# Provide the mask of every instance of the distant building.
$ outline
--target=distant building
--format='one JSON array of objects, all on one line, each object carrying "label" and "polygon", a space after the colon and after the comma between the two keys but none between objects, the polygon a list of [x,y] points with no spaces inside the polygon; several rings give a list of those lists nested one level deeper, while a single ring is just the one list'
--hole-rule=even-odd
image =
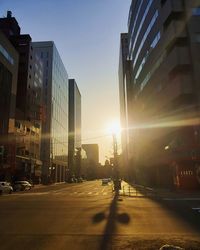
[{"label": "distant building", "polygon": [[[34,55],[31,44],[31,37],[27,34],[24,35],[20,33],[20,28],[16,19],[12,17],[12,13],[8,10],[6,18],[0,18],[0,29],[7,37],[19,54],[19,61],[17,87],[15,117],[15,125],[14,138],[12,141],[15,146],[13,153],[15,150],[16,160],[16,168],[13,174],[16,178],[25,178],[32,179],[39,178],[38,174],[42,164],[40,160],[40,145],[41,123],[41,118],[40,113],[41,109],[42,73],[42,66],[37,55]],[[37,168],[37,174],[34,172]]]},{"label": "distant building", "polygon": [[98,144],[82,144],[82,147],[85,152],[86,152],[87,160],[88,161],[92,162],[97,165],[98,163],[99,165],[99,148]]},{"label": "distant building", "polygon": [[18,62],[19,58],[18,53],[10,42],[2,32],[0,32],[0,139],[1,137],[0,144],[0,179],[10,179],[11,175],[15,169],[15,152],[12,152],[16,145],[12,143],[15,126],[15,111],[17,88]]},{"label": "distant building", "polygon": [[75,80],[73,79],[69,79],[69,130],[68,151],[68,158],[69,176],[70,176],[74,175],[72,174],[79,175],[80,170],[76,169],[77,168],[75,167],[80,168],[80,166],[75,166],[77,165],[75,161],[76,157],[75,156],[81,148],[81,95]]},{"label": "distant building", "polygon": [[[200,66],[199,62],[200,46],[200,28],[199,24],[200,18],[200,2],[193,0],[188,1],[178,0],[158,0],[140,1],[132,0],[128,21],[128,58],[131,62],[131,95],[129,96],[125,93],[131,105],[128,116],[131,120],[131,126],[133,129],[132,152],[134,175],[135,181],[139,181],[146,185],[168,186],[175,186],[179,188],[194,188],[199,186],[200,158],[200,124],[198,120],[200,113],[200,86],[199,82],[200,76]],[[122,89],[121,94],[125,91]]]},{"label": "distant building", "polygon": [[43,178],[47,181],[50,177],[53,182],[60,182],[65,181],[66,175],[67,166],[68,144],[68,75],[64,65],[53,41],[47,41],[45,42],[36,42],[32,43],[33,51],[38,54],[43,64],[44,73],[43,78],[43,86],[42,109],[42,133],[41,156],[43,162],[43,166],[42,170]]}]

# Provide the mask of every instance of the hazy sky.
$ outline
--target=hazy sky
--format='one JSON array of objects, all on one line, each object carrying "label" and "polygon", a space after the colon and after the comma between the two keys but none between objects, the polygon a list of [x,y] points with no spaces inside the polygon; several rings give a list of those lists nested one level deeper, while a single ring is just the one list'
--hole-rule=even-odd
[{"label": "hazy sky", "polygon": [[7,10],[11,10],[16,18],[21,28],[21,33],[29,33],[34,41],[41,41],[50,40],[54,41],[68,72],[69,78],[75,78],[79,87],[82,97],[82,143],[98,143],[100,148],[100,161],[104,162],[106,156],[111,156],[112,152],[112,136],[105,136],[110,133],[106,130],[107,125],[114,120],[119,121],[119,105],[118,82],[118,71],[120,32],[127,32],[127,22],[129,9],[131,0],[0,0],[0,16],[6,15]]}]

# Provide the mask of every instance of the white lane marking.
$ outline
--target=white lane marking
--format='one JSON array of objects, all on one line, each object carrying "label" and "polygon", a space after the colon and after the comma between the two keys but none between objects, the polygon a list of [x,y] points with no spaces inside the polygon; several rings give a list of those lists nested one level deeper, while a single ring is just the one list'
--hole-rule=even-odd
[{"label": "white lane marking", "polygon": [[200,213],[200,207],[196,207],[192,208],[192,210],[194,210]]},{"label": "white lane marking", "polygon": [[105,186],[102,190],[102,194],[104,192],[105,188]]}]

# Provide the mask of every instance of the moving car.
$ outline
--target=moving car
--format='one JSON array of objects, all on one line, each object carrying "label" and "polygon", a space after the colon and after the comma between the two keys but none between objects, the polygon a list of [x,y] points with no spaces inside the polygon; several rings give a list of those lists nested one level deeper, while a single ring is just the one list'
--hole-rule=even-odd
[{"label": "moving car", "polygon": [[32,186],[28,181],[17,181],[15,182],[13,187],[14,191],[22,191],[29,190],[33,187]]},{"label": "moving car", "polygon": [[2,181],[4,182],[0,182],[0,194],[7,193],[11,194],[13,191],[13,189],[9,182]]}]

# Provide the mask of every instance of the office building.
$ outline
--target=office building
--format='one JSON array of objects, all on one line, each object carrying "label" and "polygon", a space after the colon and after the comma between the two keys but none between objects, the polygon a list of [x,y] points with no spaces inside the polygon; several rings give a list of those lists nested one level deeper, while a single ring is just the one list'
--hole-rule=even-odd
[{"label": "office building", "polygon": [[13,147],[14,149],[16,144],[12,143],[15,123],[15,109],[17,88],[17,84],[18,64],[19,56],[16,50],[4,34],[0,31],[0,179],[9,179],[15,168],[15,154],[13,154]]},{"label": "office building", "polygon": [[69,174],[69,178],[74,175],[80,177],[80,168],[79,164],[76,164],[78,159],[77,160],[79,150],[81,149],[81,95],[76,82],[74,79],[69,79],[69,128],[68,149],[68,160]]},{"label": "office building", "polygon": [[99,148],[98,144],[82,144],[82,147],[86,154],[86,158],[88,162],[92,162],[93,164],[98,165],[99,163]]},{"label": "office building", "polygon": [[128,167],[128,163],[130,160],[132,156],[131,143],[132,138],[131,121],[131,116],[129,116],[129,114],[131,110],[131,97],[132,93],[131,86],[132,88],[131,81],[131,60],[128,60],[128,33],[122,33],[120,37],[120,44],[119,65],[118,71],[119,87],[120,109],[120,115],[121,125],[122,131],[121,131],[122,153],[122,159],[124,167]]},{"label": "office building", "polygon": [[36,42],[32,43],[33,51],[38,54],[43,64],[43,86],[42,109],[42,132],[41,153],[41,157],[43,162],[43,166],[42,171],[44,181],[49,181],[49,179],[54,182],[60,182],[65,181],[67,168],[68,142],[68,75],[64,65],[56,48],[55,44],[51,40],[46,42]]},{"label": "office building", "polygon": [[15,148],[12,153],[16,155],[15,163],[16,167],[14,173],[12,173],[15,179],[17,178],[40,179],[39,175],[42,164],[40,160],[40,145],[41,123],[41,102],[42,80],[42,65],[37,56],[33,52],[30,35],[26,34],[21,34],[21,30],[16,19],[12,15],[11,11],[6,12],[8,17],[0,18],[0,29],[12,44],[19,54],[19,60],[17,86],[16,100],[15,115],[15,129],[13,143],[15,140]]},{"label": "office building", "polygon": [[200,93],[199,89],[200,69],[199,59],[200,49],[200,28],[199,24],[200,20],[200,1],[172,0],[157,0],[141,1],[133,0],[130,9],[128,21],[128,37],[129,45],[128,60],[131,60],[132,95],[131,96],[132,108],[128,115],[132,120],[132,127],[134,128],[133,153],[136,181],[140,181],[147,185],[170,186],[174,186],[178,188],[196,188],[200,181],[198,177],[200,156],[199,123],[198,119],[199,115],[199,105]]}]

